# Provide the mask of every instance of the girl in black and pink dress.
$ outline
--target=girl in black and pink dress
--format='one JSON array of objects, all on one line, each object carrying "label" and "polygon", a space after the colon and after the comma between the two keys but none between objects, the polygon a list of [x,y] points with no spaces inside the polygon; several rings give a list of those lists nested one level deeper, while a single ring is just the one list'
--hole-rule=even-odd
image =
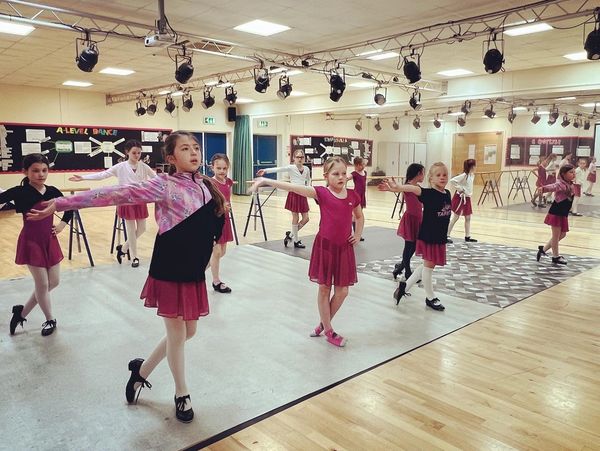
[{"label": "girl in black and pink dress", "polygon": [[444,163],[439,162],[433,164],[429,170],[428,177],[430,188],[422,188],[417,185],[406,184],[402,185],[397,184],[394,179],[387,179],[378,186],[381,191],[406,192],[415,194],[423,205],[423,218],[417,240],[416,255],[423,257],[423,263],[412,274],[406,282],[401,281],[394,294],[397,303],[418,280],[423,280],[426,296],[426,305],[435,310],[441,311],[446,309],[435,295],[433,288],[432,277],[435,266],[444,266],[446,262],[446,241],[451,212],[451,199],[450,192],[445,188],[448,182],[448,170]]},{"label": "girl in black and pink dress", "polygon": [[35,306],[39,305],[46,318],[41,331],[43,337],[52,334],[56,327],[56,320],[52,312],[49,292],[58,286],[60,275],[60,262],[64,258],[56,235],[61,232],[73,217],[73,211],[65,211],[60,224],[54,225],[51,215],[40,222],[28,221],[24,218],[28,211],[35,207],[39,207],[41,202],[64,196],[57,188],[45,185],[49,169],[49,160],[41,154],[30,154],[23,159],[23,169],[25,176],[20,186],[13,187],[4,192],[0,193],[0,204],[11,201],[15,203],[16,211],[23,214],[23,227],[18,239],[15,263],[28,266],[34,280],[35,288],[33,293],[24,305],[14,305],[12,309],[13,314],[10,323],[10,334],[14,336],[17,325],[27,321],[27,316]]},{"label": "girl in black and pink dress", "polygon": [[[366,197],[367,177],[367,173],[365,169],[365,161],[362,157],[358,156],[353,158],[354,170],[348,177],[348,180],[352,180],[354,184],[354,190],[356,194],[360,196],[361,202],[361,208],[364,210],[366,207]],[[355,221],[353,221],[353,230],[355,227]],[[364,241],[364,237],[361,237],[360,241]]]}]

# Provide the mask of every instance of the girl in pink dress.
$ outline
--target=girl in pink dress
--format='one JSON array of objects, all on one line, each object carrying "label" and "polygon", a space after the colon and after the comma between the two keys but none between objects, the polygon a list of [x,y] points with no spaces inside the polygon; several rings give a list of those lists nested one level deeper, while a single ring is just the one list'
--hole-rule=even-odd
[{"label": "girl in pink dress", "polygon": [[[537,174],[536,187],[538,188],[547,184],[548,184],[548,176],[546,168],[555,155],[551,154],[544,158],[540,158],[537,168]],[[533,207],[543,208],[545,204],[545,200],[543,197],[543,195],[536,190],[532,198],[531,203]],[[539,199],[539,203],[536,203],[536,199]]]},{"label": "girl in pink dress", "polygon": [[234,240],[229,212],[231,197],[231,189],[233,182],[227,175],[230,166],[230,162],[226,154],[218,153],[211,158],[211,165],[214,175],[213,179],[214,183],[226,200],[226,209],[228,210],[226,214],[221,237],[215,244],[210,262],[210,266],[213,278],[212,285],[214,290],[221,293],[231,293],[231,288],[221,281],[219,273],[220,267],[220,260],[226,254],[227,243]]},{"label": "girl in pink dress", "polygon": [[17,325],[27,321],[26,317],[38,304],[47,319],[42,325],[41,335],[46,336],[52,334],[56,327],[56,320],[53,315],[50,297],[50,291],[58,286],[60,275],[60,262],[64,258],[56,235],[61,232],[73,217],[73,211],[66,211],[60,223],[53,225],[53,217],[48,217],[39,222],[25,221],[25,215],[33,208],[39,208],[41,202],[64,196],[57,188],[45,185],[49,169],[49,160],[41,154],[31,154],[24,157],[23,164],[23,170],[25,177],[19,185],[0,193],[0,204],[11,201],[15,203],[17,213],[23,213],[23,227],[18,239],[15,263],[19,265],[27,265],[35,284],[34,291],[25,305],[14,305],[12,309],[13,314],[10,323],[10,334],[14,336]]},{"label": "girl in pink dress", "polygon": [[593,197],[592,190],[594,185],[596,181],[596,158],[592,157],[588,164],[587,177],[586,179],[589,183],[584,195],[588,196]]},{"label": "girl in pink dress", "polygon": [[146,307],[157,308],[157,314],[163,317],[166,334],[146,360],[139,358],[131,360],[127,366],[131,373],[125,389],[127,403],[135,403],[142,387],[152,387],[147,378],[161,361],[166,357],[175,383],[175,413],[178,420],[186,423],[192,421],[194,415],[185,377],[185,342],[196,333],[198,317],[208,315],[209,311],[207,291],[205,284],[205,270],[210,259],[214,243],[219,239],[223,226],[225,207],[225,200],[211,180],[197,173],[202,161],[192,134],[185,132],[174,132],[165,139],[163,151],[165,160],[172,165],[169,174],[162,174],[150,180],[132,185],[120,185],[96,189],[46,203],[44,210],[33,210],[27,215],[31,220],[38,220],[47,217],[56,211],[113,205],[128,205],[155,203],[155,217],[159,229],[156,237],[148,276],[140,296],[145,302]]},{"label": "girl in pink dress", "polygon": [[[354,170],[348,177],[348,180],[352,180],[354,184],[354,190],[361,200],[361,208],[364,209],[366,208],[366,197],[367,177],[367,173],[365,169],[365,161],[362,157],[358,156],[353,158]],[[353,219],[353,231],[355,228],[355,222]],[[364,237],[361,237],[360,241],[364,241]]]},{"label": "girl in pink dress", "polygon": [[[270,186],[290,191],[302,196],[315,199],[319,205],[321,216],[319,227],[312,249],[309,267],[309,279],[319,285],[318,298],[318,306],[321,321],[310,335],[318,338],[324,331],[329,343],[339,347],[345,346],[346,339],[333,331],[331,321],[340,308],[348,294],[349,287],[357,282],[356,264],[353,246],[359,242],[364,226],[364,219],[360,203],[360,197],[352,190],[346,188],[347,176],[346,177],[347,163],[340,157],[331,157],[325,163],[323,169],[327,186],[301,186],[265,178],[257,178],[250,188],[251,193],[261,186]],[[356,231],[352,232],[352,215],[356,219]],[[334,286],[334,293],[331,297],[331,286]]]},{"label": "girl in pink dress", "polygon": [[[405,280],[408,280],[412,274],[410,263],[411,259],[415,252],[417,239],[423,216],[422,210],[423,206],[415,193],[409,192],[403,192],[406,209],[398,226],[397,235],[404,239],[404,249],[401,263],[396,264],[393,273],[394,279],[405,270]],[[408,166],[405,180],[407,184],[416,186],[424,181],[424,166],[418,163],[414,163]]]},{"label": "girl in pink dress", "polygon": [[429,170],[428,177],[430,188],[422,188],[417,185],[408,184],[400,185],[396,183],[394,179],[387,179],[378,186],[380,191],[407,192],[415,194],[423,205],[423,218],[417,238],[416,255],[423,257],[423,264],[418,267],[407,281],[401,281],[394,294],[397,303],[418,280],[422,279],[426,294],[425,304],[435,310],[442,311],[446,309],[435,295],[433,288],[432,276],[436,266],[444,266],[446,262],[446,241],[451,212],[451,199],[450,192],[445,188],[448,182],[448,170],[444,163],[438,162],[433,164]]}]

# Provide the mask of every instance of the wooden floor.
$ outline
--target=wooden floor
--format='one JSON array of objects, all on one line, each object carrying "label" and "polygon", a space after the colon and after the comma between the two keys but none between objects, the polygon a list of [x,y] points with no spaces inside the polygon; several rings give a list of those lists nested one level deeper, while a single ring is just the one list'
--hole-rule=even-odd
[{"label": "wooden floor", "polygon": [[[452,449],[557,449],[600,450],[600,271],[598,267],[425,346],[247,428],[211,446],[210,450],[281,449],[315,450]],[[529,248],[534,249],[549,238],[549,228],[543,224],[543,215],[525,212],[508,212],[487,206],[475,208],[472,235],[482,241]],[[97,264],[114,263],[108,252],[114,208],[104,208],[81,212]],[[571,230],[561,246],[562,253],[600,257],[600,220],[589,218],[571,220]],[[1,213],[0,218],[0,279],[27,275],[27,270],[14,265],[14,250],[21,219],[12,213]],[[370,190],[366,225],[397,227],[398,221],[390,219],[393,195]],[[264,210],[270,240],[280,238],[288,228],[289,216],[283,209],[284,197],[270,199]],[[238,197],[233,202],[240,238],[248,208],[249,197]],[[147,234],[140,240],[140,256],[146,260],[150,256],[156,225],[150,219]],[[65,261],[62,270],[88,266],[85,254],[77,254],[73,261]],[[313,208],[312,220],[302,233],[314,233],[318,224],[318,212]],[[242,244],[262,240],[259,226],[256,232],[252,230]],[[463,236],[460,221],[453,236]],[[318,371],[320,362],[306,362]],[[2,304],[2,309],[8,312],[9,306]]]}]

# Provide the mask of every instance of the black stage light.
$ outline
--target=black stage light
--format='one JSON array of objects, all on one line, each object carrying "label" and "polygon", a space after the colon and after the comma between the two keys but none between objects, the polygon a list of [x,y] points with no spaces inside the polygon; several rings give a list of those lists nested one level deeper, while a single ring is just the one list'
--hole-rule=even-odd
[{"label": "black stage light", "polygon": [[398,118],[395,118],[392,124],[393,129],[395,130],[399,130],[399,122]]},{"label": "black stage light", "polygon": [[494,118],[496,114],[493,109],[493,104],[490,104],[490,107],[485,110],[484,113],[488,118],[492,119]]},{"label": "black stage light", "polygon": [[204,97],[202,102],[201,103],[201,104],[204,109],[208,109],[214,105],[215,104],[215,100],[214,96],[211,95],[211,89],[207,87],[204,91],[203,96]]},{"label": "black stage light", "polygon": [[164,107],[165,112],[169,113],[170,114],[174,111],[176,107],[174,102],[170,94],[168,94],[165,100],[165,109]]},{"label": "black stage light", "polygon": [[495,74],[501,70],[504,62],[504,56],[499,50],[495,48],[490,48],[486,53],[483,60],[485,71],[489,74]]},{"label": "black stage light", "polygon": [[292,85],[289,81],[289,77],[284,75],[280,77],[279,82],[279,90],[277,91],[277,95],[280,99],[284,100],[291,95],[292,89]]},{"label": "black stage light", "polygon": [[551,126],[555,124],[557,120],[554,116],[550,115],[547,123]]},{"label": "black stage light", "polygon": [[418,110],[422,108],[421,101],[421,95],[419,91],[415,90],[415,91],[411,96],[410,101],[409,99],[409,104],[414,110]]},{"label": "black stage light", "polygon": [[441,121],[439,119],[439,114],[436,114],[436,118],[434,119],[433,124],[435,128],[440,128],[441,126]]},{"label": "black stage light", "polygon": [[595,23],[594,30],[588,34],[584,46],[584,50],[586,51],[588,60],[600,60],[600,8],[596,8],[595,14]]},{"label": "black stage light", "polygon": [[146,111],[148,115],[152,115],[151,116],[155,114],[157,110],[157,104],[156,99],[152,95],[150,102],[147,107]]},{"label": "black stage light", "polygon": [[374,97],[374,101],[377,105],[381,106],[385,104],[386,102],[386,96],[380,93],[376,93]]},{"label": "black stage light", "polygon": [[466,124],[466,116],[460,116],[459,118],[458,116],[457,122],[460,127],[464,127]]},{"label": "black stage light", "polygon": [[469,114],[471,110],[471,101],[468,101],[468,100],[464,102],[462,107],[461,108],[461,112],[465,114],[465,116]]},{"label": "black stage light", "polygon": [[589,119],[587,119],[584,121],[583,128],[585,130],[589,130],[591,127],[591,123]]},{"label": "black stage light", "polygon": [[377,131],[381,131],[382,128],[380,122],[378,118],[374,126],[374,127]]},{"label": "black stage light", "polygon": [[573,127],[577,129],[580,127],[581,123],[581,118],[579,117],[575,117],[573,121]]},{"label": "black stage light", "polygon": [[182,107],[183,111],[188,112],[193,108],[193,102],[192,95],[188,93],[185,93],[183,97]]},{"label": "black stage light", "polygon": [[255,91],[259,93],[265,93],[270,85],[270,80],[269,75],[267,69],[254,69]]},{"label": "black stage light", "polygon": [[417,129],[421,128],[420,127],[420,120],[419,116],[416,116],[412,123],[414,128]]},{"label": "black stage light", "polygon": [[517,114],[513,111],[515,110],[511,108],[511,110],[508,114],[508,121],[512,124],[517,116]]},{"label": "black stage light", "polygon": [[411,54],[410,56],[404,57],[403,72],[405,76],[409,82],[409,84],[413,84],[421,80],[420,55],[416,54]]},{"label": "black stage light", "polygon": [[142,116],[146,114],[146,108],[145,108],[140,100],[139,99],[136,103],[135,114],[137,116]]},{"label": "black stage light", "polygon": [[237,99],[237,92],[235,92],[233,86],[231,86],[225,88],[225,94],[224,103],[229,106],[234,105]]},{"label": "black stage light", "polygon": [[554,123],[558,119],[560,114],[558,108],[554,105],[552,109],[550,114],[550,118],[552,118]]},{"label": "black stage light", "polygon": [[335,102],[338,102],[342,96],[346,87],[346,83],[345,82],[344,77],[335,72],[331,72],[329,83],[330,83],[330,99]]},{"label": "black stage light", "polygon": [[569,125],[570,125],[571,121],[569,119],[567,114],[565,114],[561,123],[561,125],[564,129],[565,128]]},{"label": "black stage light", "polygon": [[88,39],[76,39],[76,45],[81,41],[86,47],[76,58],[76,62],[79,69],[85,72],[92,72],[94,68],[98,61],[99,55],[99,51],[97,47],[97,43]]},{"label": "black stage light", "polygon": [[194,66],[193,68],[191,57],[187,56],[179,56],[179,54],[176,58],[176,65],[178,60],[182,58],[183,62],[177,66],[175,73],[175,78],[178,83],[184,84],[188,82],[193,75],[194,71]]},{"label": "black stage light", "polygon": [[533,124],[537,124],[540,120],[542,118],[538,115],[537,110],[534,113],[532,118],[531,121]]},{"label": "black stage light", "polygon": [[356,121],[355,125],[355,129],[358,131],[361,131],[362,129],[362,122],[360,118]]}]

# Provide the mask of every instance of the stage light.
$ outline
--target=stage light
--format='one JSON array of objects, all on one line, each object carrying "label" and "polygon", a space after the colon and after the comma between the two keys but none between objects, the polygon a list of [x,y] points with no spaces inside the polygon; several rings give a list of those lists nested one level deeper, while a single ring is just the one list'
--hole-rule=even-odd
[{"label": "stage light", "polygon": [[561,123],[561,125],[564,129],[565,128],[571,123],[569,119],[567,114],[564,114],[563,119]]},{"label": "stage light", "polygon": [[214,96],[211,95],[211,92],[212,88],[208,87],[207,86],[204,90],[203,95],[203,100],[201,104],[204,109],[208,109],[214,105],[215,104],[215,100]]},{"label": "stage light", "polygon": [[411,96],[410,101],[409,99],[409,104],[414,110],[418,110],[422,108],[421,101],[421,95],[419,91],[415,90]]},{"label": "stage light", "polygon": [[355,129],[358,131],[361,131],[362,129],[362,122],[360,118],[356,121],[355,125]]},{"label": "stage light", "polygon": [[468,100],[464,102],[462,107],[461,108],[461,112],[465,114],[465,116],[469,114],[471,110],[471,101],[468,101]]},{"label": "stage light", "polygon": [[487,45],[487,50],[484,56],[483,61],[484,66],[485,70],[488,74],[494,74],[498,72],[503,69],[503,65],[505,61],[503,53],[503,46],[504,42],[502,38],[499,40],[501,44],[502,51],[498,49],[497,44],[497,33],[492,33],[484,45],[488,44]]},{"label": "stage light", "polygon": [[265,93],[270,84],[270,80],[268,70],[263,68],[259,69],[255,68],[254,71],[255,91],[259,93]]},{"label": "stage light", "polygon": [[379,118],[378,118],[374,126],[375,130],[380,131],[381,131],[382,128],[380,123]]},{"label": "stage light", "polygon": [[398,118],[395,118],[392,124],[393,129],[397,131],[398,129],[399,131],[399,122]]},{"label": "stage light", "polygon": [[420,127],[420,119],[418,115],[417,115],[413,121],[413,123],[412,124],[415,129],[419,129]]},{"label": "stage light", "polygon": [[165,109],[164,107],[165,112],[169,113],[170,114],[174,111],[176,107],[174,102],[170,94],[168,94],[165,100]]},{"label": "stage light", "polygon": [[573,123],[573,127],[577,129],[581,126],[581,118],[578,116],[574,118]]},{"label": "stage light", "polygon": [[441,123],[439,119],[439,114],[436,114],[436,118],[434,119],[433,124],[435,128],[439,128],[441,127]]},{"label": "stage light", "polygon": [[192,95],[188,92],[186,92],[183,97],[182,107],[183,111],[188,112],[193,108],[193,104]]},{"label": "stage light", "polygon": [[329,83],[330,83],[330,99],[335,102],[338,102],[342,96],[346,87],[345,79],[345,75],[343,71],[341,76],[335,71],[331,71]]},{"label": "stage light", "polygon": [[[92,72],[94,68],[98,61],[99,55],[99,51],[97,46],[97,42],[93,41],[89,39],[89,33],[86,32],[86,38],[82,39],[80,38],[76,39],[76,50],[77,54],[76,58],[76,62],[79,69],[85,72]],[[80,43],[86,47],[79,53],[79,45]]]},{"label": "stage light", "polygon": [[532,118],[531,121],[533,124],[537,124],[540,120],[542,118],[538,115],[537,110],[534,113]]},{"label": "stage light", "polygon": [[225,104],[230,106],[235,104],[237,99],[237,92],[235,91],[233,86],[230,86],[225,88],[225,95],[224,102]]},{"label": "stage light", "polygon": [[[176,81],[182,84],[186,84],[194,74],[194,68],[192,64],[192,58],[190,55],[186,55],[186,51],[185,46],[182,46],[182,50],[183,54],[179,54],[175,56],[175,63],[176,67],[175,76]],[[182,61],[181,63],[178,61]]]},{"label": "stage light", "polygon": [[140,99],[136,103],[135,111],[135,115],[138,116],[142,116],[146,114],[146,109],[143,105]]},{"label": "stage light", "polygon": [[457,122],[460,127],[464,127],[466,124],[466,116],[460,116],[462,117],[458,117]]},{"label": "stage light", "polygon": [[600,60],[600,8],[596,8],[594,15],[595,17],[595,23],[594,30],[589,33],[587,37],[584,45],[584,49],[587,55],[587,59],[592,60]]},{"label": "stage light", "polygon": [[281,99],[283,100],[290,96],[292,92],[292,85],[289,81],[289,77],[285,75],[280,77],[279,82],[279,88],[277,92],[277,96]]},{"label": "stage light", "polygon": [[517,116],[517,114],[515,113],[513,108],[511,108],[511,110],[508,114],[508,121],[512,124]]},{"label": "stage light", "polygon": [[409,82],[409,84],[413,84],[421,80],[420,55],[413,52],[410,56],[405,56],[403,62],[403,72],[405,76]]},{"label": "stage light", "polygon": [[589,130],[591,127],[591,123],[589,119],[587,119],[584,121],[583,128],[585,130]]},{"label": "stage light", "polygon": [[157,104],[156,100],[154,96],[151,96],[151,98],[146,110],[147,114],[152,116],[156,113],[157,109]]},{"label": "stage light", "polygon": [[560,114],[558,109],[555,104],[553,107],[550,114],[550,118],[552,118],[555,123],[558,118],[559,118]]},{"label": "stage light", "polygon": [[496,115],[496,114],[493,109],[493,104],[490,104],[490,107],[485,110],[484,113],[488,118],[493,119]]},{"label": "stage light", "polygon": [[375,89],[374,101],[377,105],[381,106],[385,104],[386,102],[387,89],[384,90],[385,94],[382,94],[378,92],[377,91],[378,88]]}]

